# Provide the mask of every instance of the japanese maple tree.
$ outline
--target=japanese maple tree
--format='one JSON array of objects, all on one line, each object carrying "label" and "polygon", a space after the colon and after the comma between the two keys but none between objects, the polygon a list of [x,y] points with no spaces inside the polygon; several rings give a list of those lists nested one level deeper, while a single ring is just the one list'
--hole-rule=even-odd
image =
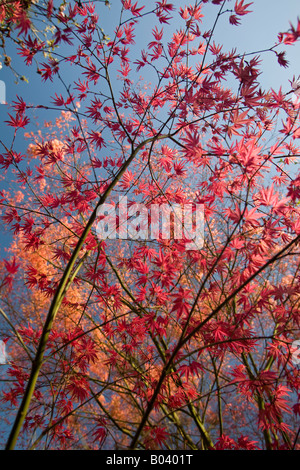
[{"label": "japanese maple tree", "polygon": [[[236,30],[256,6],[253,2],[223,0],[203,0],[184,5],[181,1],[116,0],[111,4],[114,26],[109,32],[102,22],[101,13],[108,10],[109,2],[43,0],[32,2],[1,2],[0,23],[18,38],[16,52],[27,67],[35,67],[46,92],[54,83],[55,91],[41,105],[17,95],[6,115],[7,136],[1,135],[0,163],[3,183],[0,202],[2,224],[11,230],[11,242],[6,256],[0,261],[1,299],[1,338],[10,354],[1,379],[2,447],[8,449],[242,449],[300,449],[300,371],[294,345],[300,333],[299,206],[300,194],[299,149],[299,81],[292,76],[289,90],[264,90],[260,81],[263,54],[274,56],[274,67],[288,67],[285,49],[300,39],[300,19],[294,18],[285,32],[278,32],[277,43],[259,52],[227,50],[214,39],[218,25],[225,21]],[[176,237],[175,218],[167,237],[160,231],[157,237],[143,236],[145,229],[154,222],[152,206],[204,208],[204,243],[196,249],[189,249],[189,236]],[[116,231],[123,230],[119,207],[126,197],[129,210],[126,219],[131,237],[99,237],[99,210],[105,204],[115,210]],[[42,18],[47,26],[45,41],[37,34],[32,21]],[[214,8],[213,22],[207,20],[208,8]]]}]

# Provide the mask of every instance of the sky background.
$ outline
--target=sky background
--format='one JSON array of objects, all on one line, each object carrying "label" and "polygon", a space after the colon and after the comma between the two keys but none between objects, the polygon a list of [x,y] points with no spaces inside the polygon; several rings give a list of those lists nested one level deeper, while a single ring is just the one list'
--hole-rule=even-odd
[{"label": "sky background", "polygon": [[[216,43],[223,44],[223,50],[230,50],[235,48],[242,53],[256,51],[270,47],[277,39],[277,34],[288,30],[291,23],[296,26],[298,17],[300,17],[300,0],[254,0],[250,8],[253,12],[241,17],[241,25],[237,26],[230,25],[228,19],[229,15],[223,15],[220,20],[215,31],[214,39]],[[15,85],[13,75],[7,67],[3,66],[0,72],[0,77],[6,84],[7,103],[10,104],[15,98],[17,94],[23,96],[25,100],[42,103],[52,93],[57,90],[57,84],[51,84],[48,80],[46,83],[42,82],[34,67],[26,67],[22,59],[16,56],[14,48],[9,46],[8,50],[16,69],[29,79],[29,83],[21,82]],[[278,88],[282,85],[287,90],[289,86],[288,80],[294,75],[300,75],[300,41],[291,46],[283,46],[281,50],[286,50],[290,68],[285,69],[278,64],[274,53],[268,53],[263,56],[262,72],[261,79],[266,88]],[[106,8],[103,3],[97,4],[100,25],[108,36],[112,36],[114,30],[119,19],[120,0],[112,0],[111,8]],[[216,13],[220,7],[205,3],[203,10],[205,14],[203,21],[203,31],[211,28],[214,22]],[[140,35],[135,38],[138,46],[145,40],[145,33],[142,26],[140,30]],[[65,73],[64,78],[72,84],[72,66]],[[172,0],[173,4],[178,7],[189,3],[182,0]],[[5,107],[3,104],[0,108],[0,115],[1,131]],[[174,30],[174,21],[171,26],[165,26],[172,34]],[[146,0],[145,5],[155,4],[154,0]],[[228,7],[233,8],[235,1],[228,2]],[[143,0],[139,0],[139,4],[143,4]],[[0,60],[3,64],[3,56]]]},{"label": "sky background", "polygon": [[[217,44],[223,44],[223,51],[229,51],[236,47],[239,53],[259,51],[272,46],[277,40],[278,33],[287,31],[290,27],[290,21],[295,27],[297,23],[297,17],[300,17],[300,0],[255,0],[249,9],[253,12],[240,18],[242,23],[238,26],[230,26],[227,13],[222,16],[215,31],[214,40]],[[36,72],[36,67],[26,67],[22,59],[17,57],[14,46],[8,48],[8,53],[12,59],[12,63],[19,73],[23,74],[28,78],[29,83],[23,82],[15,83],[15,78],[9,69],[4,65],[0,71],[0,79],[6,83],[6,105],[0,104],[0,138],[7,142],[12,131],[4,122],[7,118],[8,106],[15,100],[17,95],[22,96],[27,103],[47,105],[55,92],[59,93],[64,91],[58,82],[42,82],[40,76]],[[285,69],[279,65],[275,54],[270,52],[262,55],[261,74],[259,78],[263,88],[277,90],[282,86],[284,92],[291,90],[289,80],[300,75],[300,41],[291,46],[281,46],[280,50],[286,50],[289,67]],[[112,0],[110,10],[101,3],[97,4],[100,25],[108,36],[112,37],[119,20],[120,8],[120,0]],[[220,6],[205,4],[203,10],[203,31],[211,29]],[[141,27],[137,26],[136,39],[136,48],[142,49],[150,38],[151,30],[154,25],[149,25],[148,38],[145,33],[143,20]],[[4,250],[10,238],[9,234],[5,233],[5,228],[0,220],[0,255],[6,254]],[[72,84],[74,76],[73,67],[63,68],[63,77],[67,85]],[[43,119],[51,120],[58,116],[57,112],[51,110],[39,115],[38,122],[42,124]],[[177,14],[178,22],[169,26],[164,26],[170,38],[176,28],[180,26],[181,17]],[[25,144],[20,132],[16,145],[18,150],[24,152]],[[154,0],[141,1],[138,5],[147,4],[145,11],[155,4]],[[183,6],[186,2],[179,0],[173,0],[173,4],[177,7]],[[235,1],[228,2],[227,8],[233,8]],[[8,183],[8,176],[6,181],[0,183],[2,187]],[[31,129],[36,129],[33,118]],[[146,81],[151,81],[151,76],[146,76]],[[70,55],[70,47],[67,51]],[[4,57],[0,57],[2,63]]]}]

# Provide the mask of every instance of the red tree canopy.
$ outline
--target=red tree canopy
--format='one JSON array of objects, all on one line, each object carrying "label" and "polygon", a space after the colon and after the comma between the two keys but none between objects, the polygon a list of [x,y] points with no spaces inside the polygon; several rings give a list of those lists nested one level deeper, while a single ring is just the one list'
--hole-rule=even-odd
[{"label": "red tree canopy", "polygon": [[[116,0],[108,10],[109,2],[39,0],[4,2],[0,7],[1,35],[15,52],[8,66],[22,58],[25,70],[37,71],[43,87],[43,103],[18,95],[9,107],[1,140],[1,219],[5,228],[11,230],[10,246],[1,261],[1,343],[4,360],[1,375],[1,445],[8,449],[161,449],[171,450],[248,449],[299,449],[300,377],[298,350],[300,314],[299,242],[300,238],[299,207],[300,194],[299,151],[299,81],[292,75],[287,88],[264,90],[260,76],[265,55],[274,58],[274,71],[289,67],[285,50],[300,38],[300,21],[295,17],[286,32],[274,32],[277,43],[258,52],[231,50],[216,42],[216,31],[225,23],[238,32],[256,4],[223,0],[183,2]],[[103,24],[105,11],[110,23]]]}]

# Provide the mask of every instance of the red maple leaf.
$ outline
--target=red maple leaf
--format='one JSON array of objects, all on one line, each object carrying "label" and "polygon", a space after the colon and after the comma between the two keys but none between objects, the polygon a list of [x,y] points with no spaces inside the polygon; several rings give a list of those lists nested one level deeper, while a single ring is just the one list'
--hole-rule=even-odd
[{"label": "red maple leaf", "polygon": [[17,16],[17,23],[16,28],[20,30],[18,34],[19,35],[24,33],[26,36],[29,30],[31,26],[31,21],[28,17],[26,12],[25,11],[21,11]]},{"label": "red maple leaf", "polygon": [[4,260],[5,266],[7,271],[11,274],[15,274],[17,272],[20,265],[16,263],[15,256],[11,262]]},{"label": "red maple leaf", "polygon": [[72,398],[74,398],[77,400],[82,402],[88,397],[89,393],[89,388],[88,383],[86,378],[82,375],[77,374],[73,376],[69,379],[68,384],[66,388],[66,391],[71,393]]},{"label": "red maple leaf", "polygon": [[93,442],[97,442],[100,446],[102,445],[105,439],[107,434],[107,430],[103,426],[99,426],[93,433],[92,436],[95,436]]},{"label": "red maple leaf", "polygon": [[157,426],[153,428],[148,428],[150,427],[146,426],[145,429],[146,432],[150,430],[150,434],[146,437],[145,441],[146,447],[151,448],[153,444],[158,445],[162,447],[166,440],[169,435],[170,434],[166,431],[166,427],[161,427]]},{"label": "red maple leaf", "polygon": [[240,19],[235,15],[230,15],[229,20],[230,24],[235,25],[236,25],[236,26],[240,24]]},{"label": "red maple leaf", "polygon": [[244,1],[246,0],[241,0],[240,2],[236,1],[234,9],[236,14],[242,16],[252,12],[249,10],[247,10],[248,7],[254,3],[252,2],[245,5],[244,6]]},{"label": "red maple leaf", "polygon": [[22,114],[18,113],[17,113],[16,117],[11,116],[8,112],[9,118],[10,116],[10,121],[4,121],[9,124],[8,125],[17,129],[20,128],[25,128],[28,124],[30,121],[30,119]]},{"label": "red maple leaf", "polygon": [[174,305],[172,309],[172,311],[178,312],[177,313],[177,318],[179,318],[183,315],[188,315],[189,311],[191,307],[188,301],[191,297],[191,290],[180,287],[178,293],[174,294],[173,293],[174,301]]},{"label": "red maple leaf", "polygon": [[287,60],[285,57],[286,52],[284,50],[283,52],[277,53],[276,52],[278,62],[281,66],[286,67],[284,68],[288,67],[289,62]]},{"label": "red maple leaf", "polygon": [[190,374],[193,375],[199,376],[199,372],[203,369],[200,363],[195,361],[193,361],[189,364],[183,365],[179,367],[178,371],[180,375],[184,375],[187,381],[188,381]]}]

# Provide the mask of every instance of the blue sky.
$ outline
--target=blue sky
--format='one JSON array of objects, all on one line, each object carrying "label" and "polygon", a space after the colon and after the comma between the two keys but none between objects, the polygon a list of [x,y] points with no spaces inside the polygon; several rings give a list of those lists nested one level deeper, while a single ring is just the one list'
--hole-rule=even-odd
[{"label": "blue sky", "polygon": [[[241,52],[259,51],[263,48],[271,46],[276,40],[278,32],[288,30],[290,20],[295,26],[300,15],[300,2],[296,0],[255,0],[250,8],[253,12],[241,18],[241,25],[233,26],[229,24],[227,13],[222,16],[215,31],[214,39],[216,43],[223,44],[223,50],[229,50],[235,47]],[[16,94],[23,96],[25,99],[40,103],[57,90],[57,85],[48,82],[42,83],[40,77],[36,72],[36,67],[26,67],[23,63],[23,59],[16,57],[13,47],[8,49],[17,70],[25,75],[29,80],[29,84],[20,81],[18,85],[14,83],[14,78],[9,70],[4,65],[0,71],[0,79],[6,83],[7,99],[8,105],[15,98]],[[289,68],[285,69],[277,64],[275,53],[265,53],[262,67],[263,71],[261,78],[266,88],[272,87],[277,88],[282,84],[284,88],[289,86],[288,80],[294,75],[300,75],[300,42],[295,45],[281,48],[287,50],[287,57],[289,61]],[[101,3],[97,6],[100,18],[100,24],[106,34],[111,35],[119,19],[120,0],[112,0],[110,10]],[[211,4],[205,4],[203,10],[205,14],[203,21],[203,29],[208,30],[212,26],[219,7]],[[187,3],[182,0],[172,0],[173,4],[178,7]],[[153,5],[156,1],[152,0],[145,1],[139,0],[139,4]],[[72,82],[72,68],[69,73],[65,74],[66,81]],[[135,37],[138,45],[144,40],[144,31],[140,30],[143,37]],[[0,121],[2,125],[3,106],[0,106]],[[227,8],[233,8],[235,1],[231,0]],[[165,26],[173,32],[174,24],[172,21],[172,26]],[[245,0],[247,4],[251,0]],[[3,64],[3,56],[0,60]]]},{"label": "blue sky", "polygon": [[[241,18],[241,25],[233,26],[229,24],[227,13],[222,16],[215,31],[214,39],[216,43],[223,44],[223,50],[230,50],[235,47],[241,52],[247,52],[258,51],[273,44],[277,37],[278,32],[288,30],[290,20],[295,26],[300,15],[300,4],[298,0],[259,0],[255,0],[250,8],[253,12]],[[57,84],[52,84],[48,81],[45,83],[41,82],[40,76],[36,73],[36,67],[26,67],[23,62],[14,52],[14,47],[10,47],[9,53],[17,70],[22,73],[29,79],[29,83],[21,82],[15,85],[13,75],[4,65],[0,71],[0,77],[6,84],[7,103],[10,104],[17,94],[23,96],[25,100],[41,104],[57,90]],[[287,58],[289,62],[289,68],[285,69],[277,64],[276,55],[269,52],[263,55],[263,59],[261,81],[266,88],[278,88],[282,85],[285,90],[290,86],[288,81],[294,75],[300,75],[300,42],[295,45],[281,48],[287,50]],[[106,34],[111,35],[118,21],[120,0],[112,0],[112,5],[110,9],[106,7],[101,2],[97,7],[100,18],[100,23]],[[205,4],[203,10],[205,14],[203,21],[203,29],[208,30],[212,26],[219,7],[211,4]],[[67,82],[72,83],[72,67],[64,76]],[[143,29],[139,30],[144,37],[135,37],[138,45],[145,39]],[[0,105],[0,113],[1,131],[4,113],[3,105]],[[180,6],[186,4],[181,0],[173,0],[174,6]],[[155,4],[154,0],[147,0],[146,5]],[[171,26],[165,26],[173,33],[173,21]],[[228,7],[233,8],[234,0],[228,3]],[[139,5],[144,3],[139,0]],[[2,63],[4,59],[0,57]]]}]

